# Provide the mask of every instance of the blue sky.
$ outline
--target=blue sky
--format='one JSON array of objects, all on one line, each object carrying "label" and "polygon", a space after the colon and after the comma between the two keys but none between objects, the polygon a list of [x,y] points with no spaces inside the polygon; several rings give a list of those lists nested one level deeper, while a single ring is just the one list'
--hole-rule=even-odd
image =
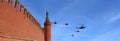
[{"label": "blue sky", "polygon": [[[48,9],[51,22],[57,21],[59,23],[57,24],[52,24],[52,41],[120,41],[120,0],[19,0],[27,9],[37,20],[41,25],[43,28],[43,24],[45,20],[45,17],[46,9]],[[78,27],[82,24],[83,24],[88,28],[81,30],[80,31],[79,33],[75,32],[77,30],[76,27]],[[66,26],[63,24],[67,22],[70,25]],[[73,37],[70,35],[72,34],[76,35]]]}]

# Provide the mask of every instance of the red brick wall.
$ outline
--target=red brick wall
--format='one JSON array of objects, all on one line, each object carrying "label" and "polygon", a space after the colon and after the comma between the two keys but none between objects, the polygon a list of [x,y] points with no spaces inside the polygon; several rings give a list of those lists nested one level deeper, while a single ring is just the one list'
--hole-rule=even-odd
[{"label": "red brick wall", "polygon": [[[33,22],[27,17],[17,9],[15,8],[13,7],[15,6],[11,6],[11,4],[4,2],[5,3],[0,2],[0,36],[7,36],[16,37],[29,39],[32,40],[30,39],[40,41],[44,41],[44,32],[41,28],[41,27],[37,25]],[[1,41],[1,38],[0,40]]]}]

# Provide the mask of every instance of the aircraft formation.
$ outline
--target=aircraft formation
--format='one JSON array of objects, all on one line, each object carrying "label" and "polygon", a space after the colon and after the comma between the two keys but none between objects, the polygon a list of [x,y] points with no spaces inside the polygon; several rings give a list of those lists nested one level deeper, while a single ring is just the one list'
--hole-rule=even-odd
[{"label": "aircraft formation", "polygon": [[[81,26],[76,27],[76,31],[75,32],[79,33],[81,29],[85,29],[87,27],[83,25],[79,25]],[[69,24],[70,23],[65,23],[62,25],[64,25],[68,26]],[[56,22],[56,21],[52,23],[54,24],[59,24]],[[73,34],[70,36],[74,37],[76,35]]]}]

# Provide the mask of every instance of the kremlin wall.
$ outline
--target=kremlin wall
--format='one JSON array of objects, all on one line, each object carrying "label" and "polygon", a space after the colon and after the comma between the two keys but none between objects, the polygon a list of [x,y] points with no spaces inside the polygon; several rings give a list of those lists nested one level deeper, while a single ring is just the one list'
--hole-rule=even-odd
[{"label": "kremlin wall", "polygon": [[46,17],[47,15],[46,20],[46,21],[44,25],[44,29],[42,29],[42,28],[35,18],[31,15],[27,9],[21,4],[20,3],[18,0],[0,0],[0,41],[51,41],[51,27],[50,29],[51,25],[51,24],[49,20],[48,13],[47,11]]}]

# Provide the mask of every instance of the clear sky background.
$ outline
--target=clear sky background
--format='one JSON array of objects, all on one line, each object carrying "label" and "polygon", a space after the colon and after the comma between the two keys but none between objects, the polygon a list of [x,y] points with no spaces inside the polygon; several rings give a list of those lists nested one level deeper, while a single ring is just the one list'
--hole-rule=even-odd
[{"label": "clear sky background", "polygon": [[[52,24],[52,41],[120,41],[120,0],[19,0],[25,7],[37,20],[41,25],[43,27],[44,27],[43,24],[45,20],[45,17],[46,9],[48,9],[51,22],[57,21],[59,23],[57,24]],[[88,28],[81,30],[80,31],[79,33],[75,32],[77,30],[76,27],[78,27],[82,24],[83,24]],[[69,23],[69,25],[67,26],[63,24],[65,23]],[[75,36],[73,37],[70,35],[74,34]]]}]

